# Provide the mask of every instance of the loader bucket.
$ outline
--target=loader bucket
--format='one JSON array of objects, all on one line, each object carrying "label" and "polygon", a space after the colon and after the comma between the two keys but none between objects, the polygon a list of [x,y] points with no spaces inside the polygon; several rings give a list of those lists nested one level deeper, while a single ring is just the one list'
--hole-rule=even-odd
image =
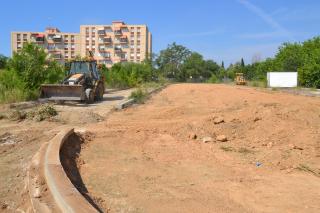
[{"label": "loader bucket", "polygon": [[83,86],[81,85],[65,85],[61,84],[59,85],[51,84],[47,84],[45,85],[41,85],[40,98],[41,99],[53,100],[70,101],[78,101],[85,100],[85,96]]}]

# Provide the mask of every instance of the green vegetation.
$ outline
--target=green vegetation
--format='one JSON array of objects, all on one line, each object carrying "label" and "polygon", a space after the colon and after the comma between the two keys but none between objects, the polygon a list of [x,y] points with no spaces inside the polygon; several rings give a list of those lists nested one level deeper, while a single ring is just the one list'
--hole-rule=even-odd
[{"label": "green vegetation", "polygon": [[151,63],[146,61],[140,64],[132,63],[118,63],[114,65],[109,69],[108,69],[104,66],[102,69],[103,73],[105,74],[106,80],[107,85],[114,88],[127,88],[136,87],[145,82],[151,81],[152,77],[153,69]]},{"label": "green vegetation", "polygon": [[312,173],[314,175],[318,177],[320,177],[320,169],[318,172],[314,169],[310,168],[308,165],[304,164],[300,164],[296,169],[300,170],[301,171]]},{"label": "green vegetation", "polygon": [[41,48],[34,44],[28,43],[23,46],[21,51],[12,55],[14,56],[5,63],[6,69],[0,72],[0,103],[8,103],[12,102],[36,99],[38,95],[39,88],[42,83],[55,83],[62,79],[64,75],[63,66],[54,61],[50,59],[45,51]]},{"label": "green vegetation", "polygon": [[[251,64],[245,64],[243,58],[238,62],[226,68],[223,61],[220,66],[212,60],[205,60],[201,54],[194,52],[183,46],[175,43],[170,44],[167,48],[161,51],[159,55],[152,60],[147,60],[141,64],[133,63],[118,63],[109,68],[102,66],[101,70],[105,76],[106,82],[108,87],[119,88],[127,88],[138,87],[149,82],[156,82],[164,85],[167,81],[176,82],[200,82],[215,83],[233,81],[236,73],[243,73],[250,86],[259,87],[266,87],[266,73],[274,71],[295,71],[299,73],[299,86],[303,87],[320,88],[320,36],[301,43],[285,43],[281,45],[275,57]],[[40,47],[34,44],[26,43],[20,52],[15,53],[11,59],[0,54],[0,103],[8,103],[12,102],[37,99],[40,85],[44,83],[56,83],[63,79],[64,71],[70,67],[63,66],[49,58],[48,54]]]},{"label": "green vegetation", "polygon": [[2,68],[3,69],[6,68],[8,60],[9,59],[5,56],[0,54],[0,73]]},{"label": "green vegetation", "polygon": [[244,73],[246,79],[256,81],[265,81],[266,75],[267,72],[280,71],[289,71],[298,72],[299,80],[299,85],[305,87],[320,88],[320,36],[301,43],[285,43],[279,47],[278,52],[274,58],[269,58],[262,62],[257,62],[253,64],[244,65],[244,61],[242,60],[234,65],[230,65],[230,66],[227,70],[231,75],[235,73],[240,72]]},{"label": "green vegetation", "polygon": [[233,152],[236,150],[232,147],[228,146],[220,146],[220,149],[226,152]]},{"label": "green vegetation", "polygon": [[136,103],[140,103],[138,104],[144,103],[147,97],[148,93],[146,89],[142,88],[138,88],[138,89],[132,92],[130,96],[130,98],[134,99]]},{"label": "green vegetation", "polygon": [[198,53],[192,51],[181,45],[176,45],[178,44],[174,43],[170,45],[165,49],[161,51],[159,56],[155,61],[158,76],[162,76],[176,81],[183,82],[204,82],[210,78],[213,74],[217,75],[220,68],[218,64],[211,60],[204,60],[202,55]]},{"label": "green vegetation", "polygon": [[54,107],[50,104],[44,104],[42,105],[41,105],[35,109],[29,112],[28,112],[26,117],[29,119],[31,119],[39,122],[57,115],[58,113]]}]

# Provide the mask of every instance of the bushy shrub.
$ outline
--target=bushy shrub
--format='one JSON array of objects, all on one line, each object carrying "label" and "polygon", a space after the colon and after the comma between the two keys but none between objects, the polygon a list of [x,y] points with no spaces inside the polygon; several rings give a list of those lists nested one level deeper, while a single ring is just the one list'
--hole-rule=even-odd
[{"label": "bushy shrub", "polygon": [[118,88],[126,88],[135,87],[143,83],[151,80],[152,74],[152,67],[150,64],[146,63],[137,64],[135,63],[120,63],[113,65],[110,69],[105,72],[107,85],[111,87]]},{"label": "bushy shrub", "polygon": [[219,83],[220,81],[217,77],[216,75],[212,74],[210,78],[208,79],[207,83]]},{"label": "bushy shrub", "polygon": [[132,92],[130,96],[130,98],[134,99],[136,103],[144,103],[147,97],[147,93],[148,94],[146,90],[142,88],[138,88],[138,89]]},{"label": "bushy shrub", "polygon": [[32,119],[39,122],[57,115],[58,113],[54,107],[50,104],[45,104],[41,105],[34,110],[31,111],[27,113],[27,118]]},{"label": "bushy shrub", "polygon": [[41,84],[46,83],[55,83],[63,79],[64,73],[63,66],[56,62],[48,58],[47,53],[40,47],[36,45],[31,43],[26,43],[23,47],[21,51],[17,53],[14,53],[12,58],[8,60],[7,70],[0,71],[0,103],[7,103],[28,100],[36,99],[39,94],[39,88]]}]

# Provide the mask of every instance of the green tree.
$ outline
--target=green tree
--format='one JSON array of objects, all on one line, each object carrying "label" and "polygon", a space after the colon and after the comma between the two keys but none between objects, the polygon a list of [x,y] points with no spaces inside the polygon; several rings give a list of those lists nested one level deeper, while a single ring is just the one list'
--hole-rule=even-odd
[{"label": "green tree", "polygon": [[278,69],[278,71],[292,71],[297,72],[299,67],[303,66],[304,60],[304,56],[303,45],[299,43],[284,43],[279,49],[278,53],[276,55],[275,60],[275,64]]},{"label": "green tree", "polygon": [[224,61],[222,61],[221,68],[225,69]]},{"label": "green tree", "polygon": [[241,67],[244,68],[245,66],[244,60],[245,59],[241,58]]},{"label": "green tree", "polygon": [[8,60],[8,57],[5,56],[0,54],[0,69],[2,69],[6,68]]},{"label": "green tree", "polygon": [[184,73],[180,73],[182,64],[184,63],[186,59],[190,56],[192,52],[184,46],[174,43],[169,45],[168,46],[165,50],[160,51],[160,53],[157,59],[156,60],[156,64],[160,72],[165,76],[170,78],[174,78],[178,79],[185,75]]},{"label": "green tree", "polygon": [[104,69],[103,72],[105,73],[106,79],[107,84],[112,87],[119,88],[125,88],[134,87],[139,85],[142,83],[146,82],[151,81],[152,77],[153,69],[151,63],[147,61],[144,62],[140,64],[134,63],[119,63],[115,64],[109,69]]},{"label": "green tree", "polygon": [[23,47],[21,51],[13,54],[13,57],[9,60],[8,65],[8,69],[12,70],[18,74],[19,78],[23,81],[25,85],[25,89],[34,90],[38,90],[42,83],[55,83],[63,77],[64,72],[62,66],[53,60],[49,60],[48,56],[44,49],[34,44],[30,43],[26,43]]}]

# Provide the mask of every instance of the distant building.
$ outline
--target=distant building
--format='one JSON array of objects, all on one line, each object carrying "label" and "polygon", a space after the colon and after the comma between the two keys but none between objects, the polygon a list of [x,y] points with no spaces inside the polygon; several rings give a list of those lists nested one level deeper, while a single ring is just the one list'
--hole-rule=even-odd
[{"label": "distant building", "polygon": [[103,64],[110,66],[115,63],[120,62],[143,62],[146,58],[151,56],[152,52],[152,38],[147,26],[145,25],[128,25],[121,21],[115,21],[110,25],[80,25],[81,47],[81,56],[88,55],[88,51],[92,51],[95,53],[95,57],[98,61],[98,63]]},{"label": "distant building", "polygon": [[115,21],[110,25],[80,25],[80,33],[65,33],[56,28],[47,28],[45,32],[11,32],[11,48],[12,52],[17,52],[21,50],[24,43],[31,42],[35,43],[42,47],[56,60],[62,63],[68,60],[74,59],[78,55],[82,57],[89,56],[89,51],[93,52],[95,58],[99,64],[105,64],[109,67],[118,62],[141,62],[152,55],[152,36],[146,25],[128,25],[121,21]]},{"label": "distant building", "polygon": [[24,43],[30,42],[35,43],[40,46],[44,48],[54,59],[60,62],[64,62],[66,60],[74,59],[76,55],[80,53],[80,35],[77,33],[68,33],[60,32],[60,30],[56,28],[46,28],[45,32],[11,32],[11,46],[12,52],[19,52],[22,48]]}]

